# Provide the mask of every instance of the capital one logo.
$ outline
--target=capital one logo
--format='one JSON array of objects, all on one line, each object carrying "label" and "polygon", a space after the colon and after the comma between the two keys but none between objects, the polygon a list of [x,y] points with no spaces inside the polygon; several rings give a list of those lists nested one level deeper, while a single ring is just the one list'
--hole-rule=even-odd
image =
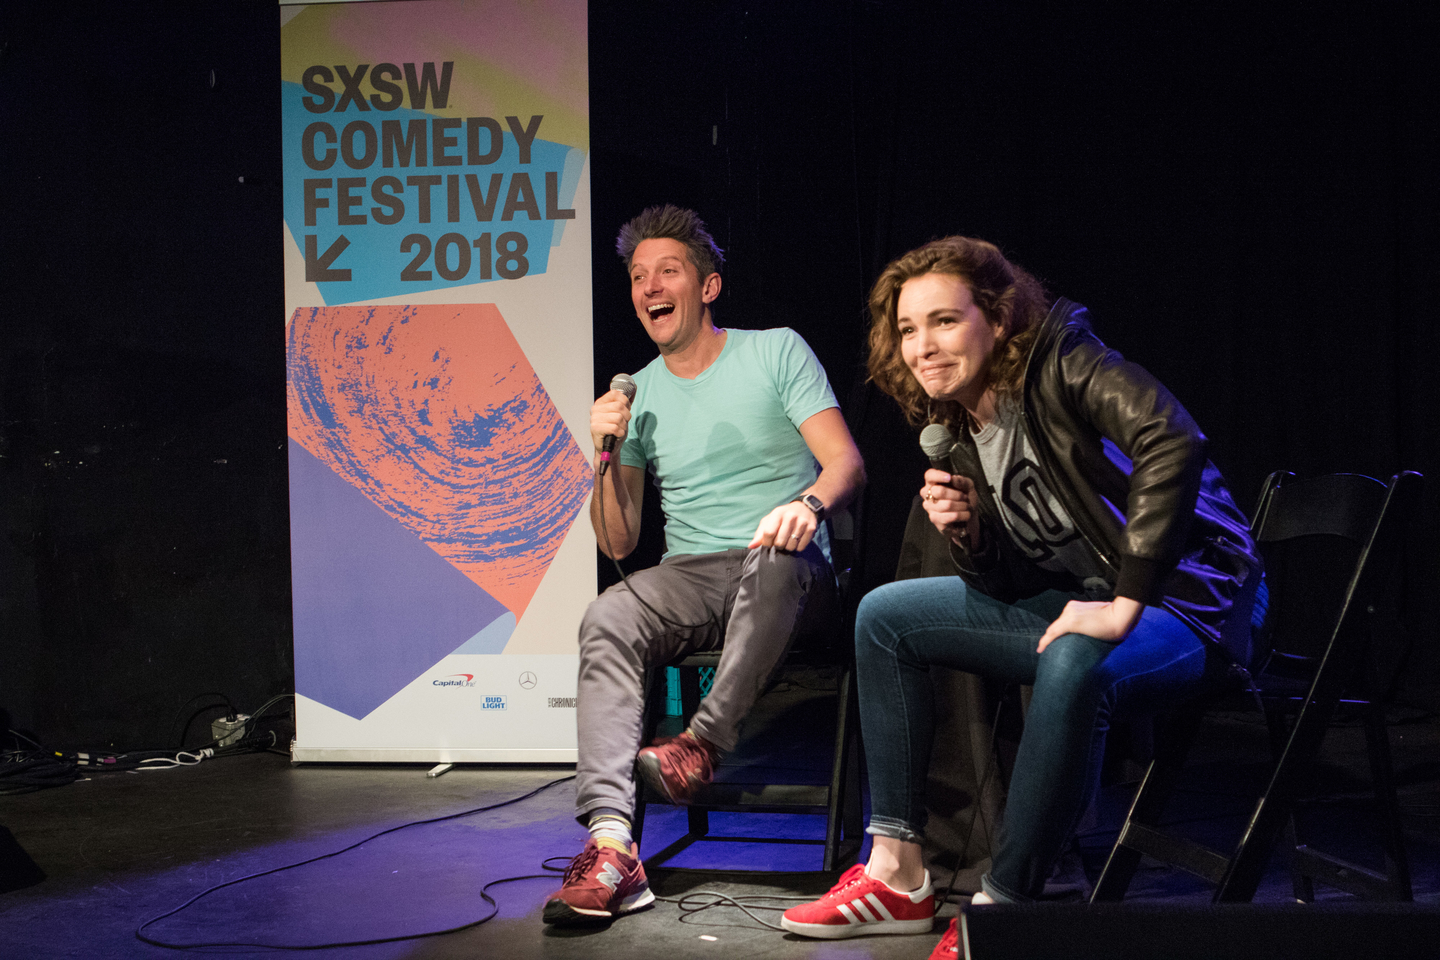
[{"label": "capital one logo", "polygon": [[432,685],[438,687],[466,688],[475,686],[474,675],[467,673],[461,673],[452,675],[432,681]]}]

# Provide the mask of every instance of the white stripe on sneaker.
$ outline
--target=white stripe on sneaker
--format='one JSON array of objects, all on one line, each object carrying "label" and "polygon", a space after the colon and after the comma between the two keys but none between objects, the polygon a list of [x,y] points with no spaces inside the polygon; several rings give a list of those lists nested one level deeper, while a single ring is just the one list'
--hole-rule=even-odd
[{"label": "white stripe on sneaker", "polygon": [[872,922],[878,919],[867,907],[863,899],[858,898],[851,901],[849,905],[861,918],[861,922]]},{"label": "white stripe on sneaker", "polygon": [[839,904],[836,909],[846,918],[848,923],[852,925],[862,923],[863,920],[858,919],[850,908],[844,904]]},{"label": "white stripe on sneaker", "polygon": [[880,917],[887,921],[893,921],[895,918],[874,893],[868,893],[865,898],[873,907]]}]

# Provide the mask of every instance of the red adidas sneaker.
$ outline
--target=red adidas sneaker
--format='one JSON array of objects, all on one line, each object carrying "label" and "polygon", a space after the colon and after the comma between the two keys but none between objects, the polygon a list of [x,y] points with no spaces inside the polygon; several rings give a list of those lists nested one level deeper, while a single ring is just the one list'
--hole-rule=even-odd
[{"label": "red adidas sneaker", "polygon": [[632,843],[630,855],[606,846],[600,846],[592,837],[581,852],[573,859],[564,876],[562,887],[548,898],[543,911],[543,922],[561,925],[602,922],[643,907],[654,901],[636,848]]},{"label": "red adidas sneaker", "polygon": [[864,865],[856,864],[844,873],[834,887],[819,900],[786,910],[781,922],[786,930],[806,937],[832,939],[871,934],[915,934],[931,932],[935,910],[934,895],[928,872],[921,888],[913,892],[899,892],[866,874]]},{"label": "red adidas sneaker", "polygon": [[952,919],[946,931],[930,956],[930,960],[954,960],[959,957],[958,936],[958,920]]}]

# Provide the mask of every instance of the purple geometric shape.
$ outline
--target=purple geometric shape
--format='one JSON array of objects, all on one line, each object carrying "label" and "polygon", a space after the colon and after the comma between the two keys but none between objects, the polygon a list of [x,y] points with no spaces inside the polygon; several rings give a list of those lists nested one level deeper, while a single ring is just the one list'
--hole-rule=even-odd
[{"label": "purple geometric shape", "polygon": [[513,614],[507,611],[453,651],[452,655],[460,654],[471,655],[492,655],[501,654],[514,632],[517,622]]},{"label": "purple geometric shape", "polygon": [[289,444],[292,571],[296,691],[359,720],[509,610],[292,439]]}]

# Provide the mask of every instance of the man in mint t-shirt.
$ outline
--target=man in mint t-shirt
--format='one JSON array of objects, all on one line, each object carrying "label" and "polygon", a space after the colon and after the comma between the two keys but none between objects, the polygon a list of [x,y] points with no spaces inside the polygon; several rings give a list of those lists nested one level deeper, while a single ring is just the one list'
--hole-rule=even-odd
[{"label": "man in mint t-shirt", "polygon": [[[662,501],[667,549],[661,563],[604,592],[588,609],[579,636],[577,816],[592,836],[544,907],[544,920],[553,924],[603,921],[653,901],[629,830],[635,799],[632,768],[673,801],[685,803],[710,777],[720,754],[735,747],[740,723],[762,690],[795,634],[808,599],[830,596],[835,586],[821,519],[850,500],[864,481],[864,467],[821,367],[806,343],[792,329],[730,330],[714,327],[710,305],[720,293],[723,255],[695,213],[669,205],[649,208],[621,229],[616,248],[629,270],[634,310],[661,354],[634,377],[638,389],[632,402],[612,389],[592,406],[591,432],[598,466],[606,437],[621,441],[616,469],[597,479],[590,512],[602,552],[619,560],[637,545],[647,470]],[[723,651],[712,688],[684,734],[639,750],[644,671],[686,652],[721,647]]]}]

